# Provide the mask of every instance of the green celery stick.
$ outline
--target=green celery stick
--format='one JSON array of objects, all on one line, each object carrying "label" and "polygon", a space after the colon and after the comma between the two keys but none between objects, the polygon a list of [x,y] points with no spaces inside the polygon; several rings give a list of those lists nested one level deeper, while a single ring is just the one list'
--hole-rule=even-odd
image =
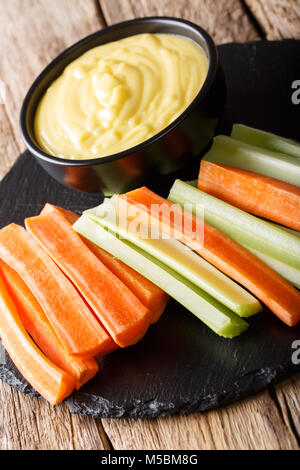
[{"label": "green celery stick", "polygon": [[232,338],[239,335],[247,329],[248,325],[245,321],[202,290],[161,262],[131,243],[127,240],[121,239],[92,219],[90,215],[83,215],[73,226],[76,231],[117,258],[137,271],[158,286],[194,314],[218,335],[228,338]]},{"label": "green celery stick", "polygon": [[221,231],[240,244],[251,248],[298,270],[300,276],[300,239],[293,234],[279,227],[264,220],[260,219],[190,185],[179,180],[176,180],[171,189],[169,196],[169,200],[182,206],[188,203],[187,210],[195,212],[197,204],[204,209],[204,213],[205,221]]},{"label": "green celery stick", "polygon": [[232,130],[231,135],[234,139],[275,152],[279,152],[295,157],[300,157],[300,145],[297,141],[279,136],[275,134],[254,128],[252,128],[242,124],[234,124]]},{"label": "green celery stick", "polygon": [[290,156],[257,147],[237,140],[227,136],[220,135],[214,138],[212,147],[203,159],[209,161],[236,167],[254,172],[278,179],[285,182],[298,186],[300,186],[300,160]]}]

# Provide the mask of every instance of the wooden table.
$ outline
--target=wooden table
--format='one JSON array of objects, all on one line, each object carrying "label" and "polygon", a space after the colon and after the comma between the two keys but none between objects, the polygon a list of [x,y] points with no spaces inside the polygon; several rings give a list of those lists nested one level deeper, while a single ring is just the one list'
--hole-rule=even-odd
[{"label": "wooden table", "polygon": [[[85,36],[109,24],[137,17],[155,15],[177,16],[192,20],[207,29],[218,44],[233,41],[243,42],[263,38],[269,40],[289,37],[300,38],[300,0],[71,0],[0,0],[1,59],[0,78],[6,85],[4,104],[0,104],[0,178],[4,176],[24,147],[19,134],[18,123],[19,109],[25,93],[34,78],[49,61],[68,46]],[[41,399],[31,399],[13,390],[5,384],[0,383],[0,449],[209,449],[300,449],[300,375],[289,380],[254,397],[222,409],[201,414],[138,421],[105,419],[96,421],[83,416],[71,415],[65,403],[54,408]]]}]

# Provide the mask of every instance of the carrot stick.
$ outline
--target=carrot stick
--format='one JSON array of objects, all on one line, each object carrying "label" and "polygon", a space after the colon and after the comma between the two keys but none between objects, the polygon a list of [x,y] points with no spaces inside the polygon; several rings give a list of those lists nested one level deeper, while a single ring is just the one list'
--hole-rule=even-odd
[{"label": "carrot stick", "polygon": [[45,215],[49,214],[54,211],[54,212],[58,212],[62,213],[72,226],[76,222],[80,216],[74,212],[70,210],[57,206],[53,205],[47,202],[40,213],[40,215]]},{"label": "carrot stick", "polygon": [[32,292],[43,309],[52,327],[70,355],[87,358],[99,354],[105,354],[112,344],[112,339],[102,327],[87,306],[75,288],[31,235],[23,228],[15,224],[11,224],[0,230],[0,258],[16,271]]},{"label": "carrot stick", "polygon": [[280,181],[280,180],[249,171],[225,165],[202,160],[198,180],[198,188],[235,206],[241,209],[259,216],[269,219],[296,230],[300,230],[300,188],[291,184]]},{"label": "carrot stick", "polygon": [[83,385],[95,375],[98,369],[97,363],[94,358],[86,361],[70,356],[65,349],[50,324],[40,305],[30,290],[25,283],[13,269],[0,259],[0,268],[7,287],[8,291],[16,306],[21,320],[25,328],[40,349],[46,356],[53,363],[75,379],[77,384]]},{"label": "carrot stick", "polygon": [[[122,281],[151,312],[152,316],[151,323],[155,323],[161,316],[166,306],[169,296],[164,291],[133,269],[121,261],[114,257],[109,253],[85,238],[81,237],[82,240],[102,263],[116,276]],[[60,211],[72,225],[78,220],[79,215],[71,211],[50,204],[46,204],[41,213],[42,216],[53,211]]]},{"label": "carrot stick", "polygon": [[47,400],[53,405],[59,403],[72,393],[75,385],[75,379],[49,361],[34,343],[26,331],[19,316],[18,311],[12,299],[9,294],[0,271],[0,335],[4,346],[15,365],[27,381]]},{"label": "carrot stick", "polygon": [[66,275],[74,284],[95,313],[114,340],[119,346],[124,347],[134,344],[143,337],[148,328],[151,321],[151,315],[149,311],[131,291],[112,273],[102,263],[88,248],[61,213],[54,212],[30,218],[25,221],[27,228],[40,244],[44,248]]},{"label": "carrot stick", "polygon": [[[146,188],[142,187],[119,197],[117,206],[120,216],[130,218],[130,207],[134,206],[135,211],[139,216],[139,221],[167,233],[171,232],[171,236],[181,241],[192,248],[204,258],[232,278],[247,288],[263,302],[284,322],[290,326],[296,325],[300,319],[300,293],[279,275],[247,250],[219,231],[205,222],[201,221],[204,237],[199,241],[195,231],[199,224],[199,220],[193,215],[159,196]],[[168,213],[161,209],[162,205],[169,208]]]}]

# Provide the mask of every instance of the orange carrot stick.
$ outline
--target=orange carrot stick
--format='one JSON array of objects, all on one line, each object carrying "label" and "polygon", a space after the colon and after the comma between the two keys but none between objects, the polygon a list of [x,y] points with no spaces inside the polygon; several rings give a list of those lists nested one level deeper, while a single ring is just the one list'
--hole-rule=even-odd
[{"label": "orange carrot stick", "polygon": [[226,165],[216,163],[202,160],[200,170],[198,181],[198,188],[235,206],[241,209],[259,216],[269,219],[296,230],[300,230],[300,188],[291,184],[286,183],[274,178],[267,177],[260,174]]},{"label": "orange carrot stick", "polygon": [[[201,221],[204,237],[199,241],[195,233],[199,223],[195,216],[159,196],[148,189],[144,187],[119,196],[117,207],[120,215],[129,218],[130,207],[134,206],[135,210],[139,215],[139,221],[165,232],[178,239],[192,248],[208,261],[232,278],[247,288],[263,302],[284,322],[290,326],[296,325],[300,319],[300,293],[279,275],[247,250],[219,231],[205,222]],[[162,205],[170,209],[167,214],[165,210],[161,211]]]},{"label": "orange carrot stick", "polygon": [[32,292],[43,309],[50,323],[69,354],[84,358],[106,353],[113,341],[91,312],[72,284],[64,275],[57,266],[29,233],[23,228],[15,224],[11,224],[0,230],[0,258],[16,271]]},{"label": "orange carrot stick", "polygon": [[102,263],[89,249],[73,229],[62,213],[54,212],[30,218],[25,221],[27,228],[40,244],[44,248],[66,275],[75,285],[83,297],[93,310],[116,343],[122,347],[134,344],[143,337],[148,328],[151,321],[151,315],[149,311],[131,291],[112,273]]},{"label": "orange carrot stick", "polygon": [[70,356],[65,349],[50,324],[40,305],[30,290],[25,283],[13,269],[0,259],[0,268],[7,287],[8,291],[16,306],[21,320],[25,328],[40,349],[48,359],[75,379],[77,384],[82,385],[92,378],[98,371],[98,366],[95,359],[84,361],[79,358]]},{"label": "orange carrot stick", "polygon": [[[152,315],[151,323],[155,323],[161,316],[166,306],[169,296],[164,291],[133,269],[114,257],[109,253],[85,238],[81,237],[82,240],[102,263],[127,286],[150,311]],[[72,225],[78,220],[79,215],[71,211],[55,206],[48,204],[47,203],[41,212],[41,216],[54,211],[58,211],[62,213],[70,223]]]},{"label": "orange carrot stick", "polygon": [[47,400],[53,405],[59,403],[72,393],[75,385],[74,379],[49,361],[34,343],[26,331],[19,316],[18,311],[12,299],[9,294],[0,270],[0,335],[4,346],[15,365],[27,381]]}]

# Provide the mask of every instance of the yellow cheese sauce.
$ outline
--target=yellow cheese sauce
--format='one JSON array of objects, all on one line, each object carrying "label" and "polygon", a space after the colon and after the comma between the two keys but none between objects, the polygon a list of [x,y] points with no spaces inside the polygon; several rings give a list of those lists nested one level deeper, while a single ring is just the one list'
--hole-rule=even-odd
[{"label": "yellow cheese sauce", "polygon": [[140,34],[99,46],[88,51],[67,66],[60,77],[54,81],[40,101],[35,116],[35,135],[40,146],[51,155],[63,158],[80,160],[108,156],[130,148],[146,140],[164,129],[186,109],[198,93],[206,77],[208,69],[208,60],[202,49],[188,39],[179,36],[166,34]]}]

